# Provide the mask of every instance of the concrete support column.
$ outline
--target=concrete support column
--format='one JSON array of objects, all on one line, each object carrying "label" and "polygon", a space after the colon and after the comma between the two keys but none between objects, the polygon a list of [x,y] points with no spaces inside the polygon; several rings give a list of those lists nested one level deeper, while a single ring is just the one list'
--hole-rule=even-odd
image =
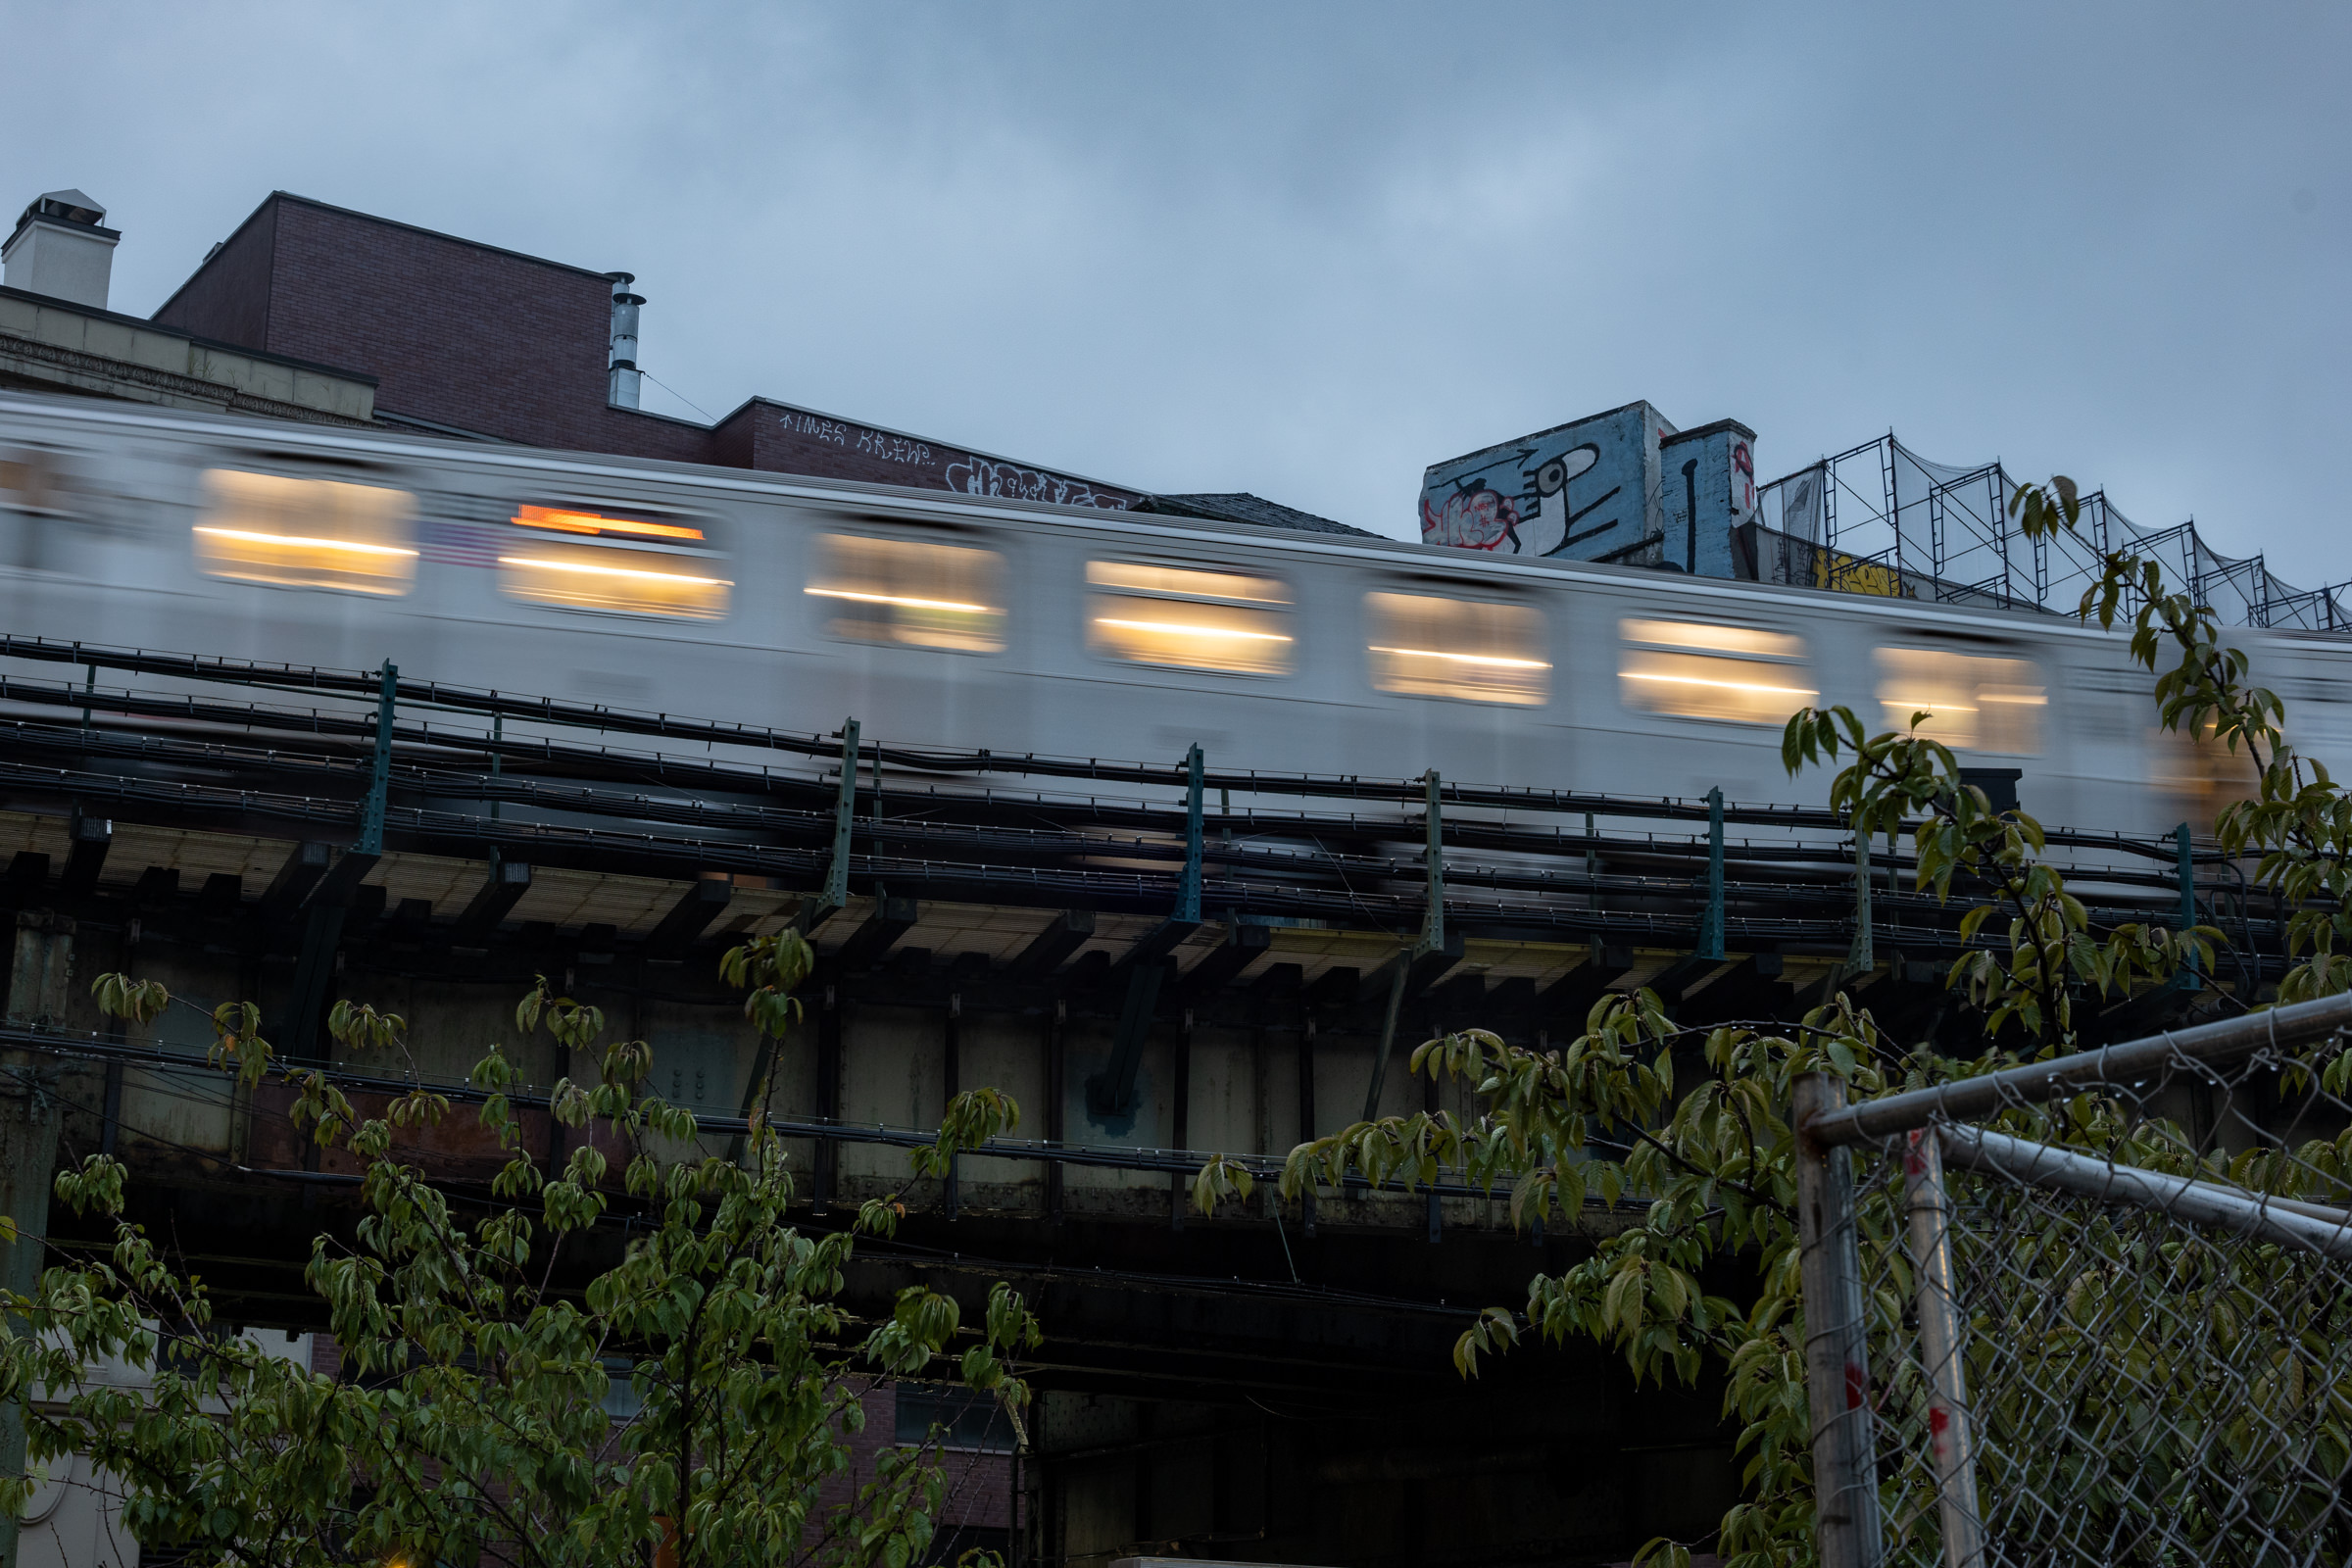
[{"label": "concrete support column", "polygon": [[17,913],[9,976],[7,1020],[12,1026],[56,1027],[63,1024],[68,1014],[71,992],[74,921],[48,910],[27,910]]},{"label": "concrete support column", "polygon": [[[0,1247],[0,1287],[27,1295],[37,1287],[42,1267],[60,1121],[54,1071],[38,1071],[26,1053],[11,1052],[0,1062],[0,1207],[16,1228],[16,1241]],[[73,974],[74,921],[45,909],[18,913],[9,972],[7,1022],[15,1026],[57,1027],[68,1017]],[[22,1475],[26,1461],[26,1435],[21,1406],[0,1405],[0,1474]],[[0,1515],[0,1568],[18,1568],[18,1520]],[[20,1331],[12,1321],[5,1332]]]},{"label": "concrete support column", "polygon": [[[30,1067],[20,1067],[0,1084],[0,1206],[16,1227],[16,1240],[0,1249],[0,1281],[10,1292],[29,1294],[37,1287],[42,1266],[60,1120],[53,1074],[36,1076]],[[0,1406],[0,1474],[23,1475],[26,1461],[26,1434],[22,1407],[12,1402]],[[18,1568],[18,1519],[12,1514],[0,1516],[0,1568]],[[21,1325],[11,1321],[5,1332],[22,1332]]]}]

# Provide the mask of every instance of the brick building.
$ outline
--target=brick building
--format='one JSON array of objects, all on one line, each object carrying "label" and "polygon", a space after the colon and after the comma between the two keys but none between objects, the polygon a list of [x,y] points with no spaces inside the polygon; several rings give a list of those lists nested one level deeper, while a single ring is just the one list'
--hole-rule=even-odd
[{"label": "brick building", "polygon": [[1143,492],[764,398],[754,398],[710,426],[635,408],[633,277],[569,266],[278,192],[266,199],[155,314],[157,323],[254,351],[357,369],[375,379],[374,418],[442,435],[1117,509],[1143,502]]},{"label": "brick building", "polygon": [[7,285],[0,287],[0,384],[318,421],[392,425],[436,435],[1027,500],[1364,536],[1364,531],[1244,493],[1154,494],[764,397],[754,397],[711,425],[638,408],[633,274],[591,270],[280,192],[271,193],[146,321],[107,310],[107,280],[120,231],[105,226],[106,211],[77,189],[49,192],[27,207],[8,244]]},{"label": "brick building", "polygon": [[[229,344],[109,310],[112,259],[120,234],[105,224],[106,209],[77,189],[46,191],[24,209],[0,250],[0,387],[134,401],[174,408],[350,425],[372,422],[374,384],[370,376]],[[20,489],[23,461],[0,458],[0,490]]]}]

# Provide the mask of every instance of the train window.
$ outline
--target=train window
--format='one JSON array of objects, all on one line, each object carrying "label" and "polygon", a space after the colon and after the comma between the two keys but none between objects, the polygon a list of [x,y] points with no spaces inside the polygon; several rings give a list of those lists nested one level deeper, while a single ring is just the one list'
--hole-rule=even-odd
[{"label": "train window", "polygon": [[320,588],[388,596],[405,595],[413,585],[418,554],[413,535],[414,497],[402,490],[336,480],[297,478],[228,469],[212,469],[205,473],[202,518],[192,528],[198,568],[215,577],[288,587]]},{"label": "train window", "polygon": [[0,450],[0,508],[39,514],[63,514],[66,509],[67,485],[56,454],[38,449]]},{"label": "train window", "polygon": [[1643,711],[1751,723],[1783,724],[1798,709],[1812,704],[1818,693],[1806,683],[1803,641],[1796,636],[1744,626],[1630,618],[1622,621],[1621,690],[1627,706]]},{"label": "train window", "polygon": [[1004,648],[1004,612],[1002,594],[1002,558],[996,552],[980,548],[848,535],[824,535],[819,537],[817,566],[806,594],[830,602],[830,634],[851,640],[971,653],[994,653]]},{"label": "train window", "polygon": [[2037,669],[2029,661],[1965,655],[1946,649],[1884,648],[1877,651],[1878,695],[1884,723],[1896,731],[1909,730],[1914,713],[1927,712],[1917,731],[1954,749],[2029,755],[2038,750],[2040,718],[2047,700]]},{"label": "train window", "polygon": [[1366,595],[1371,639],[1368,649],[1373,686],[1386,692],[1519,705],[1540,705],[1546,701],[1550,663],[1543,658],[1543,618],[1538,612],[1528,607],[1420,595],[1375,592]]},{"label": "train window", "polygon": [[1282,674],[1291,668],[1294,639],[1286,629],[1289,592],[1280,580],[1238,571],[1190,568],[1115,561],[1089,562],[1088,643],[1097,654],[1125,662],[1246,674]]},{"label": "train window", "polygon": [[732,588],[724,555],[710,548],[703,525],[693,520],[617,510],[524,505],[511,518],[515,531],[503,540],[498,558],[502,587],[511,597],[532,603],[600,612],[709,620],[725,616]]}]

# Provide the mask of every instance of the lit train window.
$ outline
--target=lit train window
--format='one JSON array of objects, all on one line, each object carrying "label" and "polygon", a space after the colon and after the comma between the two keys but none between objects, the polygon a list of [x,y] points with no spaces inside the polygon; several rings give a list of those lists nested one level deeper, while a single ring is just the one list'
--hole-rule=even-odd
[{"label": "lit train window", "polygon": [[1001,556],[987,549],[849,535],[823,535],[818,539],[817,565],[805,593],[825,603],[831,612],[829,632],[844,639],[968,653],[994,653],[1004,648],[1004,624]]},{"label": "lit train window", "polygon": [[1743,626],[1630,618],[1622,621],[1621,691],[1628,708],[1664,714],[1764,724],[1784,724],[1796,710],[1813,704],[1818,692],[1808,684],[1800,637]]},{"label": "lit train window", "polygon": [[512,520],[514,530],[501,540],[498,558],[502,589],[513,598],[568,610],[712,621],[726,615],[732,586],[726,557],[710,546],[704,526],[693,520],[611,510],[526,505],[518,508]]},{"label": "lit train window", "polygon": [[1917,732],[1955,749],[2028,755],[2038,751],[2040,718],[2048,701],[2037,669],[2029,661],[1962,655],[1948,650],[1886,648],[1877,651],[1878,695],[1885,726],[1897,731],[1908,731],[1914,713],[1928,712]]},{"label": "lit train window", "polygon": [[192,529],[198,568],[215,577],[288,587],[328,589],[391,596],[406,594],[413,585],[417,558],[412,527],[414,498],[404,490],[333,480],[298,478],[216,468],[204,474],[205,501],[201,518]]},{"label": "lit train window", "polygon": [[1527,607],[1418,595],[1375,592],[1366,595],[1370,636],[1369,651],[1372,683],[1379,691],[1516,705],[1540,705],[1546,700],[1550,665],[1543,657],[1542,614]]},{"label": "lit train window", "polygon": [[0,508],[41,514],[64,513],[67,488],[56,454],[39,449],[0,450]]},{"label": "lit train window", "polygon": [[1124,662],[1249,674],[1281,674],[1291,667],[1295,642],[1287,627],[1288,589],[1280,580],[1242,572],[1096,560],[1088,564],[1088,643],[1095,653]]}]

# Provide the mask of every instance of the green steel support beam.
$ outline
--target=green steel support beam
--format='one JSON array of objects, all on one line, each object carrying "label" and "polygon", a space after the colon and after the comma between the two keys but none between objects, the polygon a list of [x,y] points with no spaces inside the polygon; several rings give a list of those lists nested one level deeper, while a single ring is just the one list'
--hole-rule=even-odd
[{"label": "green steel support beam", "polygon": [[369,787],[364,810],[360,840],[354,850],[374,859],[382,854],[396,700],[397,666],[388,659],[382,662],[379,673],[378,704]]},{"label": "green steel support beam", "polygon": [[848,878],[856,799],[857,777],[860,760],[859,723],[853,717],[845,720],[841,772],[832,848],[822,901],[832,908],[845,907],[848,896]]},{"label": "green steel support beam", "polygon": [[1871,840],[1868,832],[1857,832],[1855,843],[1855,933],[1845,967],[1850,973],[1866,974],[1875,968],[1875,959],[1871,888]]},{"label": "green steel support beam", "polygon": [[1721,961],[1725,956],[1724,797],[1719,786],[1708,791],[1708,857],[1705,908],[1703,913],[1696,957]]},{"label": "green steel support beam", "polygon": [[1425,772],[1425,837],[1426,906],[1418,951],[1425,952],[1443,948],[1446,941],[1442,838],[1441,776],[1435,769]]},{"label": "green steel support beam", "polygon": [[1188,778],[1186,858],[1173,919],[1198,926],[1201,919],[1203,842],[1203,791],[1204,760],[1201,748],[1196,743],[1189,750],[1186,761]]},{"label": "green steel support beam", "polygon": [[832,843],[824,886],[814,901],[805,901],[794,922],[803,935],[812,934],[818,926],[847,906],[848,880],[855,811],[858,770],[860,760],[859,721],[850,716],[843,726],[843,748]]},{"label": "green steel support beam", "polygon": [[355,891],[382,857],[398,676],[398,666],[386,659],[379,667],[377,711],[368,787],[358,840],[316,881],[303,905],[304,925],[283,1040],[288,1061],[315,1063],[330,1060],[332,1051],[323,1038],[323,1022],[340,937]]},{"label": "green steel support beam", "polygon": [[1416,958],[1446,950],[1442,842],[1441,776],[1436,769],[1425,771],[1425,864],[1427,883],[1425,914],[1420,934],[1409,950],[1395,960],[1380,1039],[1367,1091],[1363,1121],[1376,1120],[1407,984]]},{"label": "green steel support beam", "polygon": [[1090,1108],[1100,1116],[1123,1116],[1133,1111],[1135,1082],[1161,988],[1175,966],[1166,956],[1199,929],[1201,922],[1202,867],[1204,845],[1203,807],[1204,755],[1197,743],[1188,750],[1185,765],[1188,779],[1186,858],[1172,914],[1135,945],[1121,960],[1128,973],[1127,992],[1114,1033],[1111,1058],[1103,1073],[1088,1085]]},{"label": "green steel support beam", "polygon": [[1409,964],[1399,961],[1393,966],[1393,977],[1385,1009],[1383,1026],[1372,1074],[1368,1085],[1362,1119],[1367,1122],[1378,1120],[1379,1105],[1385,1083],[1385,1077],[1405,992]]},{"label": "green steel support beam", "polygon": [[1161,988],[1174,962],[1166,957],[1155,957],[1133,964],[1114,1036],[1112,1056],[1104,1071],[1087,1084],[1089,1108],[1098,1118],[1132,1115],[1136,1101],[1136,1083],[1142,1055]]},{"label": "green steel support beam", "polygon": [[[493,713],[493,745],[490,756],[489,775],[494,791],[503,778],[503,712]],[[488,860],[494,882],[503,859],[502,852],[494,845],[489,852]],[[500,820],[502,803],[495,794],[489,803],[488,815],[493,822]]]}]

